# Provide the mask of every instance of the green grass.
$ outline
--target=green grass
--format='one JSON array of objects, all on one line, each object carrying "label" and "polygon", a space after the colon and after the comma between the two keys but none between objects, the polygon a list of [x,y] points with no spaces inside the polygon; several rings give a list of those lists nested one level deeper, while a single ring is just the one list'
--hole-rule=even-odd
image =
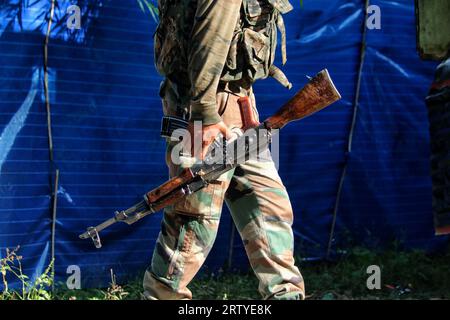
[{"label": "green grass", "polygon": [[[394,250],[378,253],[361,248],[357,248],[333,262],[318,262],[314,263],[297,260],[305,281],[308,299],[450,299],[450,251],[445,254],[429,256],[420,251],[408,252],[401,252]],[[4,258],[0,259],[0,273],[2,277],[4,290],[0,293],[0,300],[16,299],[113,300],[141,299],[142,285],[142,275],[138,275],[136,280],[125,283],[118,283],[113,275],[110,287],[103,289],[65,290],[57,286],[55,291],[51,293],[51,267],[47,268],[46,272],[31,283],[29,278],[22,273],[20,262],[21,257],[16,254],[17,250],[11,252]],[[214,274],[204,275],[196,278],[190,286],[195,299],[234,299],[243,300],[260,298],[257,289],[258,283],[252,272],[242,273],[232,273],[220,272]],[[369,265],[378,265],[381,269],[381,290],[369,290],[366,286],[368,275],[366,271]],[[13,290],[7,286],[7,275],[16,277],[24,284],[20,290]]]},{"label": "green grass", "polygon": [[[422,252],[402,252],[390,251],[378,254],[365,249],[354,249],[351,253],[334,262],[306,263],[302,262],[299,266],[305,279],[308,299],[450,299],[450,252],[442,255],[428,256]],[[194,280],[190,286],[195,299],[260,299],[257,290],[258,283],[253,273],[220,273],[200,277]],[[65,290],[56,292],[56,299],[118,299],[118,294],[122,294],[121,299],[140,299],[141,289],[141,276],[138,279],[120,287],[116,285],[111,287],[107,290],[96,289],[69,291]],[[380,290],[367,290],[366,281],[368,276],[366,272],[368,265],[379,265],[381,269],[381,280],[382,286]]]}]

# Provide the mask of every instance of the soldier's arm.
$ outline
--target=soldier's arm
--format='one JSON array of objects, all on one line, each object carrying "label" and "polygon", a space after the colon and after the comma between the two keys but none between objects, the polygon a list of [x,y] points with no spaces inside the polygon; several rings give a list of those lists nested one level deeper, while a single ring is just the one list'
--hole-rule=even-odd
[{"label": "soldier's arm", "polygon": [[198,4],[195,22],[193,27],[189,52],[189,71],[191,83],[191,92],[192,96],[191,105],[191,120],[202,120],[204,125],[209,125],[219,123],[221,119],[217,112],[216,97],[216,93],[223,68],[226,60],[236,24],[239,18],[242,0],[198,0]]}]

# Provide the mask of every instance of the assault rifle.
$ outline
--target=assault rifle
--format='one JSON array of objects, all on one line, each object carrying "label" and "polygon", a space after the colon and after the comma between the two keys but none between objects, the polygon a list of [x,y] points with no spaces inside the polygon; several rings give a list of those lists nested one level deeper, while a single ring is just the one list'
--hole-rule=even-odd
[{"label": "assault rifle", "polygon": [[[96,248],[102,248],[99,232],[117,222],[123,222],[130,225],[145,217],[179,201],[185,197],[203,188],[226,172],[234,168],[239,164],[244,162],[252,152],[260,152],[269,146],[271,139],[271,131],[280,129],[292,121],[302,119],[319,111],[335,102],[341,98],[326,69],[320,72],[314,77],[272,116],[260,124],[256,122],[248,123],[244,128],[244,133],[236,139],[227,143],[220,161],[213,161],[213,151],[217,144],[211,149],[202,163],[195,164],[189,168],[184,168],[180,174],[144,195],[144,199],[137,204],[125,210],[115,212],[113,217],[94,227],[89,227],[86,232],[80,235],[81,239],[92,239]],[[244,119],[248,116],[250,108],[248,98],[240,102],[247,105],[242,115]],[[226,151],[237,149],[239,145],[244,146],[244,152],[236,153]]]}]

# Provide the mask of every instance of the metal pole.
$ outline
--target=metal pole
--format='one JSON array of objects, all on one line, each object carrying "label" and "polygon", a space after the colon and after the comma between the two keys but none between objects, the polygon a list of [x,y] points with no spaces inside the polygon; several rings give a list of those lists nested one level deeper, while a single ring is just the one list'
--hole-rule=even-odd
[{"label": "metal pole", "polygon": [[[43,84],[45,97],[47,121],[48,138],[49,152],[49,159],[52,170],[54,161],[53,147],[53,143],[51,125],[51,114],[49,93],[48,80],[48,47],[51,30],[51,26],[52,26],[55,8],[55,0],[51,0],[51,3],[48,20],[47,30],[44,42],[43,63],[44,75]],[[55,250],[55,236],[56,216],[57,194],[58,187],[59,181],[59,170],[57,169],[55,173],[55,180],[53,188],[52,200],[52,214],[51,237],[51,253],[52,275],[52,291],[54,291],[54,276],[55,270],[54,266]],[[52,179],[52,175],[50,173],[49,178],[50,189],[53,183]]]},{"label": "metal pole", "polygon": [[55,286],[54,282],[55,266],[55,239],[56,223],[57,207],[57,203],[58,195],[57,197],[59,182],[59,171],[57,168],[56,170],[54,188],[53,193],[52,214],[51,240],[51,252],[52,274],[53,279],[52,284],[52,291],[54,291],[54,286]]},{"label": "metal pole", "polygon": [[353,108],[353,113],[351,125],[349,133],[348,140],[347,149],[345,155],[345,162],[343,170],[340,179],[337,192],[336,199],[333,212],[333,217],[331,226],[330,231],[328,244],[326,258],[328,259],[330,255],[336,225],[337,215],[339,209],[343,186],[347,172],[348,166],[349,157],[352,151],[353,138],[359,106],[360,91],[362,78],[362,73],[365,59],[366,47],[366,35],[367,33],[366,22],[368,18],[368,12],[369,0],[365,0],[365,11],[363,23],[362,28],[363,28],[362,37],[361,49],[360,54],[360,62],[358,74],[356,90]]}]

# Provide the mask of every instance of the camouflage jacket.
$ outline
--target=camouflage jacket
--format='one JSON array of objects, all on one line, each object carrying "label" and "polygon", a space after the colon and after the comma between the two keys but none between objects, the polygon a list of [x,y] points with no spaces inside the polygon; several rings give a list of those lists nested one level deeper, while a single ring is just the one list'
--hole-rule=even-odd
[{"label": "camouflage jacket", "polygon": [[190,109],[191,120],[201,120],[206,124],[212,124],[220,121],[216,105],[216,93],[220,82],[236,82],[240,87],[249,88],[258,79],[273,76],[287,87],[291,86],[279,69],[273,66],[277,37],[277,29],[281,31],[283,43],[282,45],[283,63],[286,61],[284,25],[281,14],[290,11],[292,7],[288,0],[159,0],[159,10],[160,20],[155,35],[155,64],[159,73],[167,78],[175,89],[179,105]]}]

